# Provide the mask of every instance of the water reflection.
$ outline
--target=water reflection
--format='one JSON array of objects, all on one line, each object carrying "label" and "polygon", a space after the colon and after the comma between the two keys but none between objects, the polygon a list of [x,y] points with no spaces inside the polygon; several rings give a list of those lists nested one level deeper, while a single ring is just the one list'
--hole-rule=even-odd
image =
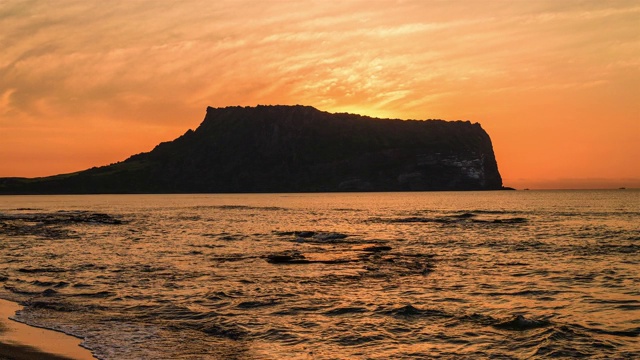
[{"label": "water reflection", "polygon": [[3,297],[27,302],[27,309],[20,317],[31,323],[64,330],[85,337],[85,343],[104,358],[222,358],[374,358],[542,356],[600,356],[625,357],[638,354],[640,297],[638,273],[639,192],[626,191],[623,198],[619,192],[509,192],[473,193],[112,196],[0,197],[0,221]]}]

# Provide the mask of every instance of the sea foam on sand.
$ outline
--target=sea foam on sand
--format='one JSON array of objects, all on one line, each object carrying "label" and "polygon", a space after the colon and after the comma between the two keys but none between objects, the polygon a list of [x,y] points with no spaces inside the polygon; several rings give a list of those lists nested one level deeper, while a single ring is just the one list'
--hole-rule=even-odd
[{"label": "sea foam on sand", "polygon": [[81,340],[72,336],[59,332],[41,328],[29,326],[9,319],[9,317],[14,316],[16,312],[22,308],[19,304],[12,302],[0,299],[0,359],[8,357],[12,359],[49,359],[53,360],[70,359],[84,360],[95,359],[89,350],[80,347]]}]

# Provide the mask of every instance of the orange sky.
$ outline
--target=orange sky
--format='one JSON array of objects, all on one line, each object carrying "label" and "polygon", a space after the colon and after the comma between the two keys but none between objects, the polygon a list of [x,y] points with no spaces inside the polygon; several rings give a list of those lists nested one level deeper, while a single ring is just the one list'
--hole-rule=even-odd
[{"label": "orange sky", "polygon": [[157,143],[175,138],[202,121],[207,106],[274,104],[302,104],[333,112],[350,112],[382,117],[425,119],[468,120],[481,123],[491,136],[504,184],[520,188],[640,187],[640,3],[636,1],[430,1],[426,0],[388,1],[241,1],[105,1],[99,0],[7,1],[0,4],[0,176],[34,177],[70,172],[123,160],[132,154],[151,150]]}]

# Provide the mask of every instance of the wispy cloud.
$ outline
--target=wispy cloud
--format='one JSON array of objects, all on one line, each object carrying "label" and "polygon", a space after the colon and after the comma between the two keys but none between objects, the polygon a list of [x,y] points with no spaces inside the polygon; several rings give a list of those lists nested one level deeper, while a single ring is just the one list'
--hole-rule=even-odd
[{"label": "wispy cloud", "polygon": [[[0,2],[0,25],[0,130],[47,126],[62,128],[91,124],[107,131],[109,127],[165,128],[168,135],[196,125],[206,106],[251,105],[262,103],[309,104],[331,111],[359,111],[373,115],[415,118],[439,117],[454,118],[475,114],[496,128],[524,113],[523,106],[547,97],[585,96],[588,102],[592,93],[629,92],[639,79],[640,35],[637,29],[640,7],[635,1],[442,2],[438,1],[222,1],[188,0],[179,2],[159,1],[130,1],[114,2],[78,0],[43,1],[42,0]],[[134,145],[109,155],[109,163],[127,155]],[[632,107],[624,97],[602,106]],[[497,141],[509,151],[517,151],[517,142]],[[9,157],[18,149],[0,148],[0,156]],[[521,107],[508,110],[505,98]],[[593,127],[599,119],[584,119]],[[556,108],[555,113],[566,114],[569,110]]]}]

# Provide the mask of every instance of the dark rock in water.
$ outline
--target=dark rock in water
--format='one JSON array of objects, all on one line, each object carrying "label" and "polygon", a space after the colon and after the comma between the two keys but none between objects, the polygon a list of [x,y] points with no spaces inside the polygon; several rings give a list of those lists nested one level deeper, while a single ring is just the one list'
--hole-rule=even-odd
[{"label": "dark rock in water", "polygon": [[77,233],[68,225],[81,224],[86,224],[99,226],[108,225],[119,225],[126,222],[107,214],[82,211],[55,211],[57,212],[43,213],[0,214],[0,235],[13,236],[19,236],[32,235],[47,239],[54,239],[58,240],[62,239],[77,238]]},{"label": "dark rock in water", "polygon": [[345,258],[339,258],[309,259],[299,252],[294,250],[287,251],[277,254],[271,254],[266,256],[267,262],[274,264],[341,264],[361,261],[361,259]]},{"label": "dark rock in water", "polygon": [[527,222],[527,218],[517,217],[516,218],[498,219],[493,220],[493,223],[500,224],[514,224],[523,223]]},{"label": "dark rock in water", "polygon": [[275,264],[284,264],[282,263],[291,264],[300,264],[309,263],[309,260],[306,259],[304,255],[296,251],[288,251],[278,254],[271,254],[267,256],[267,262]]},{"label": "dark rock in water", "polygon": [[53,286],[56,288],[61,288],[66,287],[70,284],[68,282],[60,281],[58,283]]},{"label": "dark rock in water", "polygon": [[41,268],[18,268],[17,271],[23,273],[33,273],[31,274],[40,273],[57,273],[66,272],[67,270],[59,268],[51,267],[45,267]]},{"label": "dark rock in water", "polygon": [[325,241],[329,242],[337,240],[341,240],[346,238],[349,236],[346,234],[331,232],[320,232],[313,235],[312,239],[319,241]]},{"label": "dark rock in water", "polygon": [[54,290],[49,288],[49,289],[44,290],[42,293],[42,295],[47,297],[56,295],[58,292]]},{"label": "dark rock in water", "polygon": [[[152,151],[135,155],[122,162],[75,173],[34,179],[14,178],[0,178],[0,194],[109,193],[183,193],[377,191],[474,190],[501,190],[502,183],[489,136],[478,123],[473,124],[469,121],[415,120],[380,119],[350,114],[331,114],[306,106],[259,106],[246,107],[208,108],[205,119],[195,131],[190,130],[175,140],[159,144]],[[110,220],[96,217],[96,221],[105,222]]]},{"label": "dark rock in water", "polygon": [[49,287],[53,286],[53,287],[57,288],[61,288],[65,287],[69,285],[67,282],[61,281],[57,282],[51,281],[47,281],[35,280],[30,283],[36,286]]},{"label": "dark rock in water", "polygon": [[303,238],[308,238],[313,237],[316,233],[313,231],[302,231],[301,232],[297,232],[294,234],[298,237]]},{"label": "dark rock in water", "polygon": [[391,246],[381,245],[370,245],[372,246],[367,246],[362,248],[361,250],[363,251],[370,252],[377,252],[388,251],[392,250],[392,247]]}]

